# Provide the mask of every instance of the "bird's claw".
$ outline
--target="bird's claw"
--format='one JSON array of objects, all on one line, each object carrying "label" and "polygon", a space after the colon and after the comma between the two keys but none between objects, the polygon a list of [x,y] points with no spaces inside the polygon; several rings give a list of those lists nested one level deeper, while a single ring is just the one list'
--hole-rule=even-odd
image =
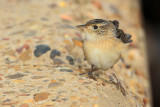
[{"label": "bird's claw", "polygon": [[120,89],[123,95],[126,96],[126,91],[123,87],[120,81],[119,80],[116,84],[118,88],[119,89]]},{"label": "bird's claw", "polygon": [[90,78],[94,80],[95,80],[97,79],[93,76],[92,72],[90,72],[88,73],[89,77]]}]

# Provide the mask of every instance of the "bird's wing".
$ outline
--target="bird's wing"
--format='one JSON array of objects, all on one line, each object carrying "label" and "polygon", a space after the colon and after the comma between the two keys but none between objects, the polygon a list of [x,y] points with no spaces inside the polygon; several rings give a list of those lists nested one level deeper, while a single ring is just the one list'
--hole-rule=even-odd
[{"label": "bird's wing", "polygon": [[119,22],[116,20],[112,20],[114,21],[111,21],[116,28],[116,37],[122,41],[124,43],[131,43],[132,41],[131,37],[133,37],[129,34],[124,33],[124,31],[120,29],[119,28]]}]

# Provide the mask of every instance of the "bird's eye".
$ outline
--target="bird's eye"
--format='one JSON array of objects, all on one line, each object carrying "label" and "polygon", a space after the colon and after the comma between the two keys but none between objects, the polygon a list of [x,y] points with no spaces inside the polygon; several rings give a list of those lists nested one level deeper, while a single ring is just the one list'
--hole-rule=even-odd
[{"label": "bird's eye", "polygon": [[97,29],[99,27],[96,25],[94,25],[94,29]]}]

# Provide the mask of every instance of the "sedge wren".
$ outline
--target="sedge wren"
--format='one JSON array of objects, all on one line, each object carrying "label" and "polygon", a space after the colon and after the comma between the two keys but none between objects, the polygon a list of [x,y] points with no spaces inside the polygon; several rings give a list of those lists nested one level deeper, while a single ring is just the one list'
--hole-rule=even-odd
[{"label": "sedge wren", "polygon": [[85,36],[85,38],[83,44],[83,48],[85,57],[90,65],[91,65],[91,69],[88,74],[89,74],[89,77],[95,79],[95,78],[92,73],[94,71],[99,69],[104,70],[108,70],[110,67],[113,71],[112,75],[116,78],[118,87],[119,87],[124,95],[126,95],[125,91],[121,84],[121,83],[116,74],[113,68],[113,67],[116,63],[121,57],[122,52],[127,48],[127,43],[128,43],[132,42],[131,37],[131,35],[124,33],[123,30],[119,29],[119,22],[116,20],[111,21],[109,20],[98,19],[94,19],[87,22],[83,25],[78,25],[77,28],[84,30]]}]

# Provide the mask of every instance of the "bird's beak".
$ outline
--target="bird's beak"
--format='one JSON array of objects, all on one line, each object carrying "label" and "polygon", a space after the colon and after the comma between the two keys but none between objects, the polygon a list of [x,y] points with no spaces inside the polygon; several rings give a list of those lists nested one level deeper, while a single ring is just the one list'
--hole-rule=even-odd
[{"label": "bird's beak", "polygon": [[80,29],[88,27],[85,25],[77,25],[79,26],[75,26]]}]

